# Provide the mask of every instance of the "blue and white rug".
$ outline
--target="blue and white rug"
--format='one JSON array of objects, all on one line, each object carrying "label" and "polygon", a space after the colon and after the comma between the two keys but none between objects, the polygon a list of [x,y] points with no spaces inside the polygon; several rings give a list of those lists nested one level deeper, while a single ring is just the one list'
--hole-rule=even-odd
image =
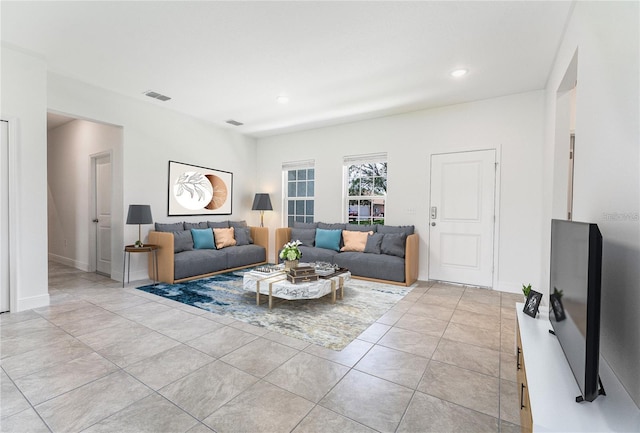
[{"label": "blue and white rug", "polygon": [[345,283],[344,298],[331,305],[331,295],[318,299],[288,301],[274,298],[274,306],[272,310],[268,310],[267,297],[263,295],[260,306],[255,306],[255,294],[242,290],[242,272],[234,272],[177,284],[162,284],[137,287],[140,290],[200,308],[217,314],[226,316],[292,337],[335,350],[341,350],[390,309],[409,292],[412,288],[352,279]]}]

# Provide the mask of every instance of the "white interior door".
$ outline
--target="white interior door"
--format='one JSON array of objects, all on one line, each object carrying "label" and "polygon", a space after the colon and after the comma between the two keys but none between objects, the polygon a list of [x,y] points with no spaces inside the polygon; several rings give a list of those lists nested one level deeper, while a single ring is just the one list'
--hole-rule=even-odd
[{"label": "white interior door", "polygon": [[97,225],[96,232],[96,272],[111,276],[111,221],[112,217],[111,212],[112,168],[110,155],[99,156],[95,160],[95,180],[96,208],[94,221]]},{"label": "white interior door", "polygon": [[431,187],[429,251],[429,279],[479,286],[488,287],[493,286],[493,250],[495,215],[494,201],[495,203],[496,155],[495,149],[479,151],[432,155],[431,160]]},{"label": "white interior door", "polygon": [[4,121],[0,121],[1,130],[0,133],[0,313],[5,312],[10,310],[9,246],[9,181],[8,146],[9,142],[8,138],[8,122]]}]

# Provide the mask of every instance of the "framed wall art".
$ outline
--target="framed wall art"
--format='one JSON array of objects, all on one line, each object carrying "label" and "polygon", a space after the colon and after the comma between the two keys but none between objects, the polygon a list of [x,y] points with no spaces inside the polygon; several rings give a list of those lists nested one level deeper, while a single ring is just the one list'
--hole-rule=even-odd
[{"label": "framed wall art", "polygon": [[232,197],[233,173],[169,160],[168,201],[168,216],[211,215],[230,215],[232,211]]}]

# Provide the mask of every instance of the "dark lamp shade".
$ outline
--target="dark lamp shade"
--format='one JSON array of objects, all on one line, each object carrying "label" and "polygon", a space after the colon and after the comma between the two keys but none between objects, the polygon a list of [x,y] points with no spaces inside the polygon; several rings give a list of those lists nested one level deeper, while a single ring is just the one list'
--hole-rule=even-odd
[{"label": "dark lamp shade", "polygon": [[253,201],[252,210],[269,211],[273,210],[269,194],[265,193],[256,193]]},{"label": "dark lamp shade", "polygon": [[130,205],[129,207],[127,219],[126,224],[152,224],[153,222],[151,212],[150,205]]}]

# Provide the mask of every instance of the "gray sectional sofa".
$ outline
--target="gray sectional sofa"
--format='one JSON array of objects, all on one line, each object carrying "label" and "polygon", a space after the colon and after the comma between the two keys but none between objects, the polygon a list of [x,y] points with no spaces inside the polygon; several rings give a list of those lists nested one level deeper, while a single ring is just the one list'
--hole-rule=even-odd
[{"label": "gray sectional sofa", "polygon": [[[295,223],[293,228],[276,228],[275,243],[275,257],[279,258],[279,253],[285,243],[297,240],[303,242],[299,247],[302,254],[301,262],[315,262],[319,261],[328,262],[349,269],[353,277],[363,279],[409,286],[417,280],[418,274],[418,263],[419,240],[418,235],[414,233],[414,226],[357,225],[353,224],[329,224],[321,222],[317,223]],[[363,251],[339,251],[344,248],[346,234],[342,231],[353,232],[369,232]],[[338,235],[337,231],[342,232],[338,243],[334,244]],[[331,236],[331,240],[327,241],[326,235]]]},{"label": "gray sectional sofa", "polygon": [[[159,245],[158,256],[158,277],[160,281],[172,284],[178,282],[209,276],[228,271],[258,265],[265,264],[267,260],[268,242],[268,229],[263,227],[248,227],[245,221],[224,221],[222,222],[200,222],[196,223],[182,222],[169,224],[155,223],[156,230],[149,233],[149,243]],[[199,230],[234,227],[235,245],[222,248],[195,248],[191,229]]]}]

